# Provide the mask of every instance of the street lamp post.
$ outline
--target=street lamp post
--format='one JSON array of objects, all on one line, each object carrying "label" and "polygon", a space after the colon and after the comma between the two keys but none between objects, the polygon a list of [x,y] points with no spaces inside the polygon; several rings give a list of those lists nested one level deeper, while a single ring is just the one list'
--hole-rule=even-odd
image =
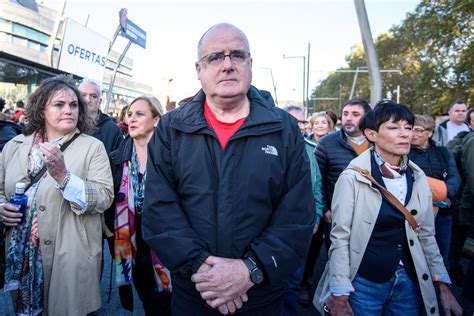
[{"label": "street lamp post", "polygon": [[271,78],[274,92],[275,100],[275,104],[278,106],[277,94],[276,87],[274,80],[273,74],[272,72],[272,68],[268,67],[262,67],[262,69],[266,69],[270,71]]},{"label": "street lamp post", "polygon": [[308,112],[308,105],[306,101],[306,95],[305,91],[306,81],[306,56],[289,56],[283,55],[284,60],[285,59],[298,58],[302,58],[303,60],[303,101],[303,105],[305,109],[306,113],[307,116]]}]

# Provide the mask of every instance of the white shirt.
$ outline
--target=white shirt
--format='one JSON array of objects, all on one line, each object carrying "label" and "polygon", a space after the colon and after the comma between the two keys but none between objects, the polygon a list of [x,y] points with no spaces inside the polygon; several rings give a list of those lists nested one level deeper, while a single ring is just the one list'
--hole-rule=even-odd
[{"label": "white shirt", "polygon": [[469,129],[467,125],[466,124],[456,125],[454,124],[450,121],[448,121],[447,124],[447,129],[448,141],[450,141],[459,133],[463,131],[469,131]]}]

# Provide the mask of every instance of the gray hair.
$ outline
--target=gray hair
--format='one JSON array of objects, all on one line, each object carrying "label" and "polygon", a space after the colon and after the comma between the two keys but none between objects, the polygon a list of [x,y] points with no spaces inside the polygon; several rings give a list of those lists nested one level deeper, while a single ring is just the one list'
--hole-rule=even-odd
[{"label": "gray hair", "polygon": [[84,78],[79,85],[79,89],[80,91],[82,87],[89,84],[89,85],[93,85],[96,89],[98,96],[100,97],[102,92],[102,88],[100,84],[96,81],[92,79]]},{"label": "gray hair", "polygon": [[288,105],[284,107],[283,106],[283,110],[287,112],[294,111],[298,111],[304,113],[304,109],[302,107],[294,105]]},{"label": "gray hair", "polygon": [[220,23],[211,27],[203,34],[198,43],[197,48],[198,60],[202,57],[201,54],[201,49],[207,35],[213,31],[220,29],[234,30],[235,31],[240,34],[241,37],[248,52],[250,52],[250,46],[247,38],[245,34],[242,30],[231,24],[227,23]]}]

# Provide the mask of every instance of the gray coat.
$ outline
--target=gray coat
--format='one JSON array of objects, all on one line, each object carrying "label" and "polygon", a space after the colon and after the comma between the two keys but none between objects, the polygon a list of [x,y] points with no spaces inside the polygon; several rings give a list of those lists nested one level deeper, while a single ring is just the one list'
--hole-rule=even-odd
[{"label": "gray coat", "polygon": [[[356,275],[370,238],[382,203],[382,195],[377,189],[373,188],[369,180],[352,169],[346,169],[340,176],[336,184],[332,204],[333,226],[331,232],[331,239],[332,245],[329,252],[329,259],[316,291],[313,303],[321,313],[324,303],[331,294],[329,288],[352,288],[351,282]],[[413,246],[409,247],[414,263],[426,313],[430,315],[438,315],[437,300],[433,282],[441,276],[447,278],[447,273],[435,239],[434,220],[430,190],[427,183],[426,177],[419,167],[410,162],[410,166],[414,173],[414,179],[412,195],[406,208],[410,210],[414,209],[418,210],[415,218],[420,227],[418,237],[405,220],[406,235],[409,242],[413,241]],[[370,149],[351,161],[350,165],[358,166],[370,171],[371,167],[370,158]],[[431,312],[434,307],[434,313]]]}]

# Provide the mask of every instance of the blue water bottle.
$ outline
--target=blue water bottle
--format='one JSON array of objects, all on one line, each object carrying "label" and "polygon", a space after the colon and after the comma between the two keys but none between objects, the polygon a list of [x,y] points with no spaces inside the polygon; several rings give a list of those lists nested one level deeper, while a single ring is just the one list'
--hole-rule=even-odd
[{"label": "blue water bottle", "polygon": [[12,204],[18,207],[18,211],[22,213],[22,215],[23,215],[19,224],[24,224],[25,222],[25,215],[27,208],[28,203],[28,199],[27,195],[23,194],[25,193],[25,187],[26,187],[25,183],[18,182],[15,186],[15,194],[11,196],[10,200],[10,204]]}]

